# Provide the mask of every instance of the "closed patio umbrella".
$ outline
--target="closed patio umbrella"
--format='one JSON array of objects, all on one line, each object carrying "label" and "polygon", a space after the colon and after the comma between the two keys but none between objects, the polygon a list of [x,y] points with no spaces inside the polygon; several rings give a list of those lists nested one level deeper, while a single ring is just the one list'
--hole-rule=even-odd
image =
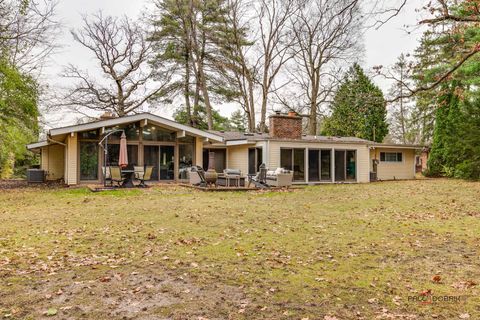
[{"label": "closed patio umbrella", "polygon": [[124,132],[123,132],[121,136],[120,142],[119,159],[119,166],[122,168],[124,168],[128,166],[128,162],[127,143],[126,136]]}]

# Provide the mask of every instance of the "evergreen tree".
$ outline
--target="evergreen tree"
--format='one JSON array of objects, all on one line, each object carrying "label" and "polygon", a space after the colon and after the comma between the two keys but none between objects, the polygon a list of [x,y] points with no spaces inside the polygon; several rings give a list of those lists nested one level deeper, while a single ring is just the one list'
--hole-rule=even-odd
[{"label": "evergreen tree", "polygon": [[[480,91],[480,58],[478,54],[471,57],[459,66],[457,62],[480,43],[480,28],[477,24],[467,22],[471,17],[472,11],[468,1],[462,1],[457,3],[448,4],[448,8],[452,15],[458,17],[457,21],[447,21],[440,26],[431,26],[422,39],[421,51],[416,68],[416,80],[419,86],[428,87],[442,79],[441,85],[426,95],[420,95],[427,105],[433,105],[435,112],[435,128],[433,134],[433,140],[427,174],[434,176],[443,176],[473,179],[480,179],[479,139],[480,125],[478,120],[480,107],[479,101]],[[442,78],[449,70],[456,70],[446,78]],[[428,102],[428,97],[432,98],[433,103]]]},{"label": "evergreen tree", "polygon": [[151,35],[150,39],[153,43],[157,54],[152,63],[153,68],[167,61],[174,63],[178,68],[179,81],[177,83],[177,87],[183,94],[185,101],[185,111],[189,125],[200,127],[196,122],[204,107],[206,120],[210,129],[214,128],[214,113],[211,101],[214,90],[211,86],[215,86],[215,70],[214,66],[218,60],[219,47],[218,43],[219,35],[229,31],[225,24],[228,5],[226,0],[156,0],[157,15],[154,21],[155,31]]},{"label": "evergreen tree", "polygon": [[[214,127],[210,130],[224,131],[228,131],[232,130],[232,127],[229,118],[221,115],[217,110],[213,109],[212,114]],[[206,109],[203,105],[199,105],[197,111],[198,113],[198,117],[196,121],[197,127],[202,130],[209,130],[209,126],[206,117]],[[188,118],[187,111],[185,107],[181,107],[176,110],[173,115],[175,121],[179,123],[186,124],[188,125]]]},{"label": "evergreen tree", "polygon": [[230,118],[231,128],[233,131],[244,132],[246,131],[247,125],[247,120],[245,114],[240,110],[236,110],[236,111],[232,113]]},{"label": "evergreen tree", "polygon": [[336,136],[347,136],[356,137],[373,141],[382,142],[384,138],[388,133],[388,125],[386,121],[387,112],[385,102],[382,91],[367,77],[362,69],[358,64],[354,64],[349,70],[343,82],[336,93],[331,107],[332,111],[332,115],[325,119],[322,134]]}]

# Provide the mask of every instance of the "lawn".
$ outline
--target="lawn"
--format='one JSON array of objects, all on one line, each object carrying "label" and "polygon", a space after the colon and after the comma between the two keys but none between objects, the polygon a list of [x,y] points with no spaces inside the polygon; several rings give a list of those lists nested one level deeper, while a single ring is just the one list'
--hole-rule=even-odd
[{"label": "lawn", "polygon": [[420,180],[351,185],[325,185],[280,192],[204,192],[173,186],[93,194],[86,189],[24,189],[0,191],[0,316],[9,319],[36,319],[46,317],[53,319],[378,319],[480,319],[480,183],[446,180]]}]

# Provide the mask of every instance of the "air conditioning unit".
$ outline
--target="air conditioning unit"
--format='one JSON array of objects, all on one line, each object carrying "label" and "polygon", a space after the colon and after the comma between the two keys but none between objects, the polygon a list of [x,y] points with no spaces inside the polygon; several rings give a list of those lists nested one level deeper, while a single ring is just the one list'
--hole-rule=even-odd
[{"label": "air conditioning unit", "polygon": [[27,172],[27,179],[28,183],[44,183],[45,181],[45,170],[37,169],[28,169]]}]

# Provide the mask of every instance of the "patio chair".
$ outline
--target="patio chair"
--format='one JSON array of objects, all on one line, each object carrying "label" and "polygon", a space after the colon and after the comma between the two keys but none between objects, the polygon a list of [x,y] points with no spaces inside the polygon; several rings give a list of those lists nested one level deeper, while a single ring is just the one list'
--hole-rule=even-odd
[{"label": "patio chair", "polygon": [[[202,187],[204,187],[204,188],[208,186],[208,184],[205,177],[205,173],[202,167],[198,166],[192,166],[191,169],[191,173],[189,174],[196,173],[197,173],[199,180],[199,182],[195,183],[194,184],[194,185]],[[191,180],[193,180],[192,178]]]},{"label": "patio chair", "polygon": [[137,186],[144,188],[148,187],[147,186],[145,183],[145,181],[147,181],[151,180],[152,175],[153,171],[153,166],[147,166],[146,165],[145,170],[142,175],[139,175],[140,184]]},{"label": "patio chair", "polygon": [[102,172],[105,179],[105,183],[109,183],[111,185],[113,184],[111,178],[110,167],[107,167],[103,166],[102,168]]},{"label": "patio chair", "polygon": [[143,177],[145,170],[145,166],[134,166],[134,177],[136,180],[140,180],[141,177]]},{"label": "patio chair", "polygon": [[117,183],[118,186],[122,186],[121,185],[123,181],[121,170],[121,168],[117,166],[111,166],[113,167],[109,167],[110,171],[110,176],[111,184],[112,186],[114,182]]},{"label": "patio chair", "polygon": [[251,183],[252,183],[258,188],[265,189],[270,188],[266,181],[267,170],[266,165],[262,163],[259,168],[259,172],[255,175],[249,175],[248,178],[248,184],[249,188]]}]

